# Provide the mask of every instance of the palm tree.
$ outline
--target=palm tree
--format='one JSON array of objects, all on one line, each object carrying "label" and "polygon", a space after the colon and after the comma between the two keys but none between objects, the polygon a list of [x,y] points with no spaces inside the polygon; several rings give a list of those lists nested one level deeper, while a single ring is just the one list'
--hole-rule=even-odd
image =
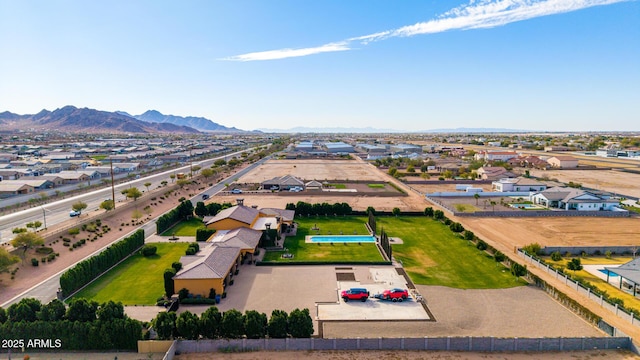
[{"label": "palm tree", "polygon": [[477,192],[476,194],[475,192],[474,197],[476,201],[476,205],[478,205],[478,200],[480,197],[480,196]]},{"label": "palm tree", "polygon": [[147,189],[147,193],[149,190],[149,186],[150,188],[151,184],[150,182],[145,182],[144,185]]}]

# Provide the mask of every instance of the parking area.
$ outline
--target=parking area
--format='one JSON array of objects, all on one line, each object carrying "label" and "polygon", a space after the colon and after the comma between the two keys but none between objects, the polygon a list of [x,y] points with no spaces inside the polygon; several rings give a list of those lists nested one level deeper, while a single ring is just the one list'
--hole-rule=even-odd
[{"label": "parking area", "polygon": [[[390,266],[382,267],[364,267],[348,267],[336,268],[337,278],[347,279],[351,275],[353,280],[347,281],[338,281],[338,288],[336,294],[338,300],[335,302],[318,304],[318,319],[326,321],[345,320],[430,320],[429,316],[420,302],[416,301],[415,294],[410,293],[407,299],[401,302],[396,302],[376,298],[375,295],[381,295],[384,290],[396,288],[407,289],[407,285],[403,276],[399,275],[395,268]],[[352,288],[364,288],[370,293],[370,298],[364,302],[357,300],[345,302],[340,296],[343,291]]]}]

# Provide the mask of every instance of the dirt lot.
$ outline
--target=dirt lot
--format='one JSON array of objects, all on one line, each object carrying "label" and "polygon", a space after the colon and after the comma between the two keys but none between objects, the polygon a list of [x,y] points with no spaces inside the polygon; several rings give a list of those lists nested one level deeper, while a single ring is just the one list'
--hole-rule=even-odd
[{"label": "dirt lot", "polygon": [[259,183],[266,180],[285,175],[291,175],[302,179],[306,181],[316,180],[320,181],[329,180],[379,180],[386,180],[375,167],[364,162],[355,160],[270,160],[241,177],[237,182],[242,183]]},{"label": "dirt lot", "polygon": [[531,169],[531,175],[537,177],[541,177],[545,176],[551,179],[556,179],[562,182],[567,183],[571,181],[579,183],[586,187],[602,190],[618,194],[627,195],[640,198],[640,175],[631,173],[627,173],[619,171],[609,170],[541,170]]}]

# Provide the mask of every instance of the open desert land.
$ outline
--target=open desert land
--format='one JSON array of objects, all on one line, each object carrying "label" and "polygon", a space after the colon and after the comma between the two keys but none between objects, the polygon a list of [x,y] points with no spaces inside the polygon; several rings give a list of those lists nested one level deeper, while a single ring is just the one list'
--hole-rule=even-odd
[{"label": "open desert land", "polygon": [[276,177],[287,175],[291,175],[302,179],[306,181],[316,180],[320,181],[343,180],[386,181],[381,172],[371,165],[361,161],[353,160],[327,160],[305,159],[303,160],[270,160],[259,166],[243,176],[236,182],[241,183],[258,183]]},{"label": "open desert land", "polygon": [[611,192],[620,195],[626,195],[640,198],[640,174],[611,170],[544,170],[530,169],[531,176],[540,177],[547,177],[551,179],[556,179],[561,182],[567,183],[571,181],[581,184],[586,187]]}]

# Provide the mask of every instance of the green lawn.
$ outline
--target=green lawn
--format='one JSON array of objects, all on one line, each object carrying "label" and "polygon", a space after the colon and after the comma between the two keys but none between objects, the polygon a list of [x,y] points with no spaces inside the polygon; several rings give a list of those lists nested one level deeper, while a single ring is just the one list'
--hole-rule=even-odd
[{"label": "green lawn", "polygon": [[[305,235],[339,235],[341,231],[345,235],[368,235],[365,225],[366,217],[316,217],[309,218],[295,218],[298,225],[297,236],[287,238],[284,245],[294,257],[292,260],[280,258],[283,252],[267,252],[263,261],[276,261],[281,262],[299,261],[338,262],[351,261],[355,262],[362,261],[384,261],[374,243],[350,244],[337,243],[333,245],[326,243],[322,244],[314,243],[305,243]],[[315,227],[320,231],[310,230]]]},{"label": "green lawn", "polygon": [[107,155],[95,155],[90,157],[93,159],[99,161],[103,160],[107,158]]},{"label": "green lawn", "polygon": [[337,189],[346,189],[346,185],[344,184],[328,184],[327,187],[329,187]]},{"label": "green lawn", "polygon": [[144,257],[139,254],[133,255],[74,296],[74,298],[85,298],[102,303],[110,300],[119,301],[126,305],[154,305],[156,301],[164,292],[163,274],[165,269],[170,268],[172,263],[179,260],[187,248],[188,243],[156,243],[158,253],[152,257]]},{"label": "green lawn", "polygon": [[461,203],[462,204],[454,204],[456,211],[461,212],[474,212],[478,210],[478,208],[473,205],[469,204],[465,204]]},{"label": "green lawn", "polygon": [[196,236],[196,230],[200,228],[205,228],[201,218],[191,218],[191,219],[179,222],[179,223],[165,231],[160,236],[170,236],[175,234],[177,236]]},{"label": "green lawn", "polygon": [[385,188],[385,184],[380,184],[376,183],[374,184],[368,184],[366,185],[370,188]]},{"label": "green lawn", "polygon": [[390,237],[400,237],[404,243],[393,245],[393,253],[395,258],[401,260],[405,269],[409,274],[414,283],[426,285],[439,285],[462,289],[481,288],[505,288],[523,285],[524,281],[518,280],[502,265],[495,262],[491,256],[476,249],[472,243],[454,236],[448,227],[436,221],[426,217],[376,217],[378,229],[383,227]]}]

